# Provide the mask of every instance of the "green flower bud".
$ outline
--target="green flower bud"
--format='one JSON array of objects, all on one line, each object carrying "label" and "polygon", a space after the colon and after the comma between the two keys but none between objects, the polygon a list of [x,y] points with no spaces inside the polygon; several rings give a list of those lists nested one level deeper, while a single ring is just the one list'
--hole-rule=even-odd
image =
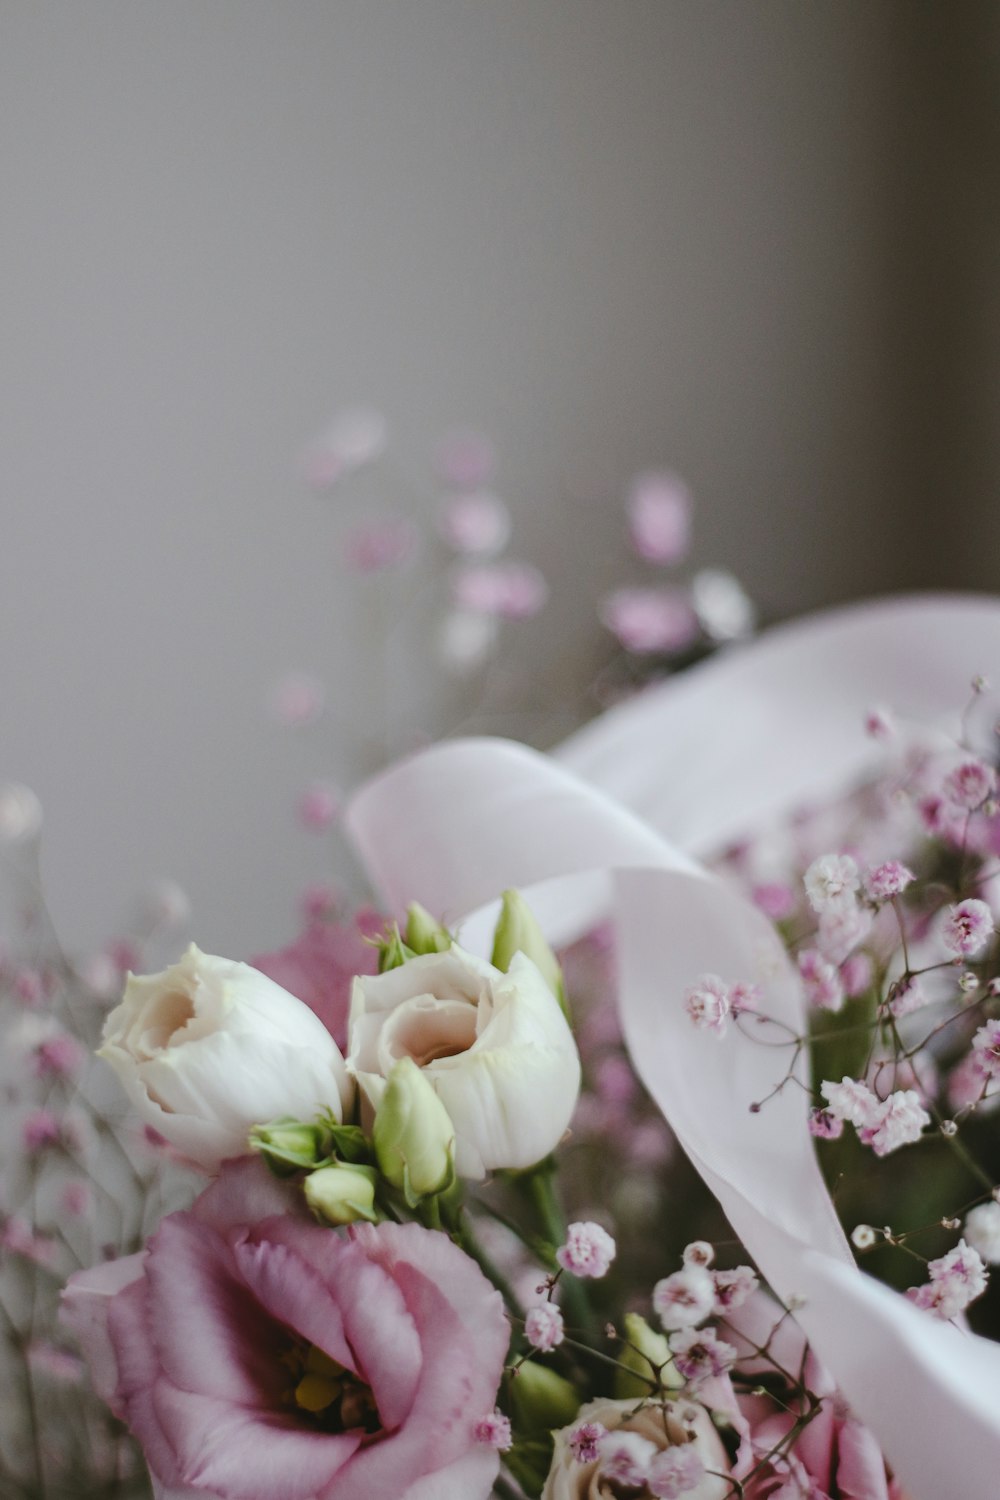
[{"label": "green flower bud", "polygon": [[416,955],[447,951],[453,944],[452,934],[441,924],[435,920],[427,910],[418,903],[411,903],[408,909],[404,938],[406,946]]},{"label": "green flower bud", "polygon": [[377,941],[379,956],[378,972],[381,974],[401,966],[417,955],[403,940],[397,924],[393,923],[387,928],[384,936]]},{"label": "green flower bud", "polygon": [[305,1180],[304,1191],[308,1206],[319,1221],[334,1225],[345,1225],[360,1220],[376,1223],[377,1215],[374,1210],[375,1190],[377,1175],[372,1168],[343,1163],[335,1163],[312,1172]]},{"label": "green flower bud", "polygon": [[566,1426],[573,1421],[581,1403],[580,1395],[571,1383],[548,1366],[529,1359],[519,1365],[517,1372],[510,1377],[509,1388],[510,1413],[517,1431],[533,1436]]},{"label": "green flower bud", "polygon": [[265,1124],[254,1127],[249,1134],[249,1147],[264,1157],[269,1167],[279,1176],[288,1176],[299,1170],[314,1168],[329,1156],[330,1148],[329,1133],[322,1124],[301,1122],[291,1117],[282,1117]]},{"label": "green flower bud", "polygon": [[421,1198],[445,1191],[453,1182],[455,1133],[452,1121],[429,1081],[411,1058],[405,1057],[393,1064],[375,1119],[372,1135],[378,1165],[383,1175],[391,1185],[403,1191],[411,1207]]},{"label": "green flower bud", "polygon": [[615,1370],[614,1395],[619,1401],[649,1397],[655,1388],[649,1383],[659,1378],[664,1385],[676,1386],[682,1383],[673,1365],[670,1348],[665,1336],[653,1330],[643,1317],[635,1313],[625,1313],[625,1341],[617,1356],[619,1364],[628,1368]]},{"label": "green flower bud", "polygon": [[534,962],[550,990],[556,996],[563,1011],[568,1015],[562,971],[555,956],[530,908],[519,891],[512,889],[503,893],[501,914],[495,932],[492,963],[506,973],[515,954],[521,952]]}]

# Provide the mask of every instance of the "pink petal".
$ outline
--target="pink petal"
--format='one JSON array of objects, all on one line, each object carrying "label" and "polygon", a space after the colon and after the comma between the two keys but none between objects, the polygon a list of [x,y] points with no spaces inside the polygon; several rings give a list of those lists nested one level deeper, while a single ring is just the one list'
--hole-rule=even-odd
[{"label": "pink petal", "polygon": [[112,1406],[118,1383],[118,1365],[108,1327],[108,1314],[112,1299],[121,1291],[142,1277],[144,1255],[140,1253],[104,1264],[71,1276],[62,1295],[60,1319],[74,1332],[88,1365],[95,1390],[102,1400]]}]

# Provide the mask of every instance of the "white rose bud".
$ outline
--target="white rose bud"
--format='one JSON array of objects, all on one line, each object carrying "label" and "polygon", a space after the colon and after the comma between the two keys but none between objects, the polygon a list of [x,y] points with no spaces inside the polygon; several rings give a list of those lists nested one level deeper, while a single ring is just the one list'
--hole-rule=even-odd
[{"label": "white rose bud", "polygon": [[557,1000],[533,962],[522,954],[514,955],[507,973],[455,946],[446,952],[417,957],[381,975],[354,979],[348,1064],[371,1107],[377,1112],[392,1068],[401,1058],[411,1058],[429,1082],[450,1116],[456,1135],[455,1169],[461,1177],[480,1179],[490,1170],[530,1168],[547,1155],[563,1137],[575,1106],[580,1080],[580,1062],[571,1032]]},{"label": "white rose bud", "polygon": [[225,1159],[247,1153],[250,1128],[287,1114],[305,1118],[328,1110],[340,1123],[353,1090],[342,1055],[326,1028],[306,1005],[249,965],[203,954],[192,944],[179,962],[152,976],[129,975],[122,1003],[107,1017],[100,1055],[113,1066],[137,1112],[187,1158],[212,1171]]},{"label": "white rose bud", "polygon": [[615,1433],[632,1434],[650,1444],[655,1451],[652,1460],[673,1448],[696,1454],[706,1471],[694,1488],[684,1491],[684,1500],[725,1500],[733,1494],[733,1485],[723,1476],[731,1472],[725,1449],[707,1410],[695,1401],[680,1400],[637,1405],[636,1400],[599,1399],[581,1406],[572,1424],[555,1432],[552,1464],[540,1500],[584,1500],[606,1491],[599,1481],[600,1457],[580,1459],[574,1455],[574,1437],[584,1424],[595,1424],[609,1435]]},{"label": "white rose bud", "polygon": [[304,1194],[307,1204],[318,1219],[332,1225],[345,1225],[362,1220],[374,1222],[378,1219],[375,1210],[375,1173],[373,1169],[360,1165],[336,1163],[312,1171],[304,1182]]}]

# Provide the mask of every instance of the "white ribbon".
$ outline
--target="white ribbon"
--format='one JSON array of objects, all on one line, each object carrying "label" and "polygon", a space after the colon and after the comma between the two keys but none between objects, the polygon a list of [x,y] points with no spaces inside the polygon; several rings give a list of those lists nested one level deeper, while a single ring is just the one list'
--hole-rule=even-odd
[{"label": "white ribbon", "polygon": [[617,923],[623,1026],[636,1068],[763,1273],[783,1298],[803,1297],[797,1319],[859,1415],[872,1428],[913,1500],[996,1500],[1000,1467],[1000,1347],[936,1321],[856,1269],[815,1162],[802,1089],[788,1087],[756,1115],[748,1110],[784,1072],[784,1055],[734,1033],[722,1040],[692,1027],[682,1007],[683,990],[705,970],[762,984],[765,1010],[800,1031],[805,1023],[797,980],[771,926],[759,912],[649,827],[677,824],[685,847],[702,850],[862,770],[871,753],[859,727],[864,708],[879,698],[922,717],[937,717],[960,704],[972,672],[1000,663],[1000,604],[986,600],[926,600],[867,606],[785,628],[617,709],[564,746],[561,758],[622,795],[649,823],[545,757],[501,741],[469,741],[438,746],[396,767],[362,789],[349,810],[348,825],[374,882],[395,909],[413,898],[457,921],[513,885],[526,889],[561,938],[582,929],[608,897]]}]

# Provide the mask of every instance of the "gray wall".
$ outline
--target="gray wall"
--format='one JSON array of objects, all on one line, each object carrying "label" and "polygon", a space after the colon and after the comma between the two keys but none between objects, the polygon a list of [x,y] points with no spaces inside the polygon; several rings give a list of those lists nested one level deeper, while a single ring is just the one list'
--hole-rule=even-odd
[{"label": "gray wall", "polygon": [[363,647],[337,574],[330,518],[297,481],[294,455],[337,404],[362,397],[389,412],[402,464],[421,467],[430,438],[455,422],[486,426],[503,452],[500,485],[515,510],[518,544],[550,573],[556,597],[520,642],[543,689],[583,679],[602,643],[591,602],[622,571],[620,491],[633,469],[666,460],[689,478],[701,501],[697,558],[734,567],[774,615],[912,583],[991,583],[993,566],[928,518],[950,486],[975,515],[999,462],[993,410],[971,357],[996,376],[998,344],[982,328],[980,294],[996,316],[995,7],[898,0],[324,0],[0,1],[0,621],[0,776],[30,781],[47,807],[46,867],[55,919],[71,943],[91,944],[116,926],[145,877],[171,873],[191,892],[202,947],[242,955],[290,932],[293,894],[323,863],[287,813],[312,752],[295,753],[259,710],[263,688],[290,665],[357,683]]}]

